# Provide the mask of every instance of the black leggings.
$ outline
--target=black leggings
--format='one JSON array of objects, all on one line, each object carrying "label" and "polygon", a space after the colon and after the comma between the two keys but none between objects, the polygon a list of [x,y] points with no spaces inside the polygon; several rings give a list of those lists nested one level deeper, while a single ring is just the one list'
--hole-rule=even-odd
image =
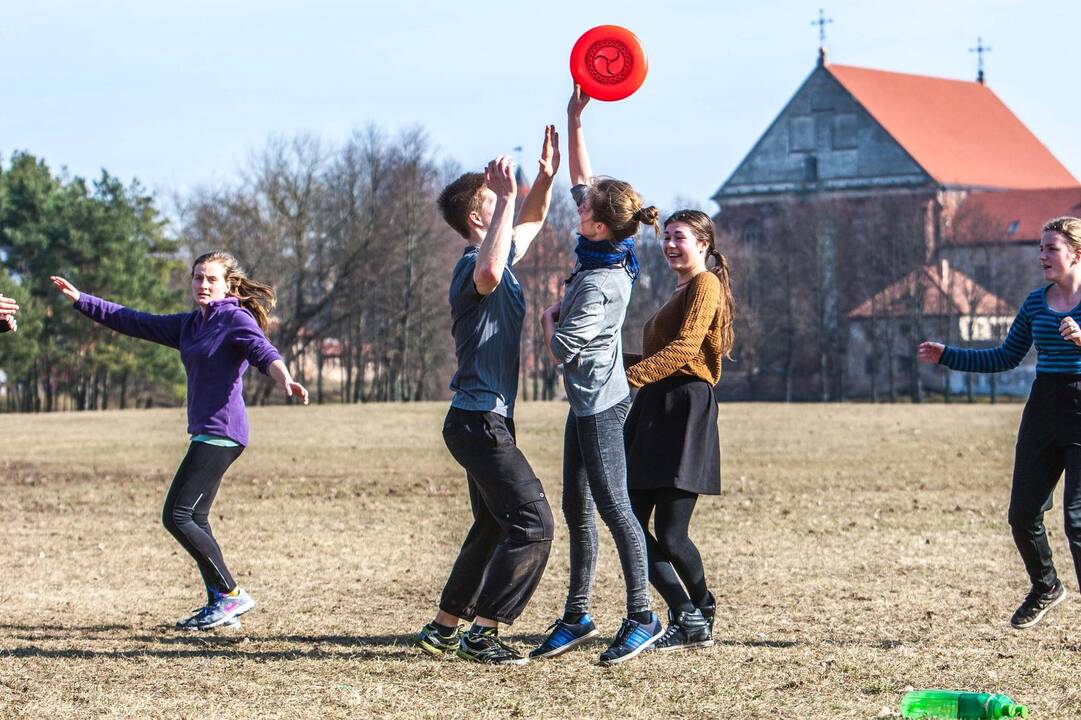
[{"label": "black leggings", "polygon": [[162,518],[164,526],[196,561],[206,587],[222,593],[231,591],[237,586],[225,564],[220,547],[213,536],[209,522],[209,513],[225,471],[241,454],[243,447],[219,447],[200,442],[192,442],[177,471],[165,501]]},{"label": "black leggings", "polygon": [[[633,511],[645,533],[647,549],[649,581],[658,590],[671,610],[678,612],[691,612],[707,603],[708,595],[700,553],[688,534],[690,519],[699,496],[695,493],[673,488],[629,491]],[[650,515],[654,516],[656,535],[649,533]]]}]

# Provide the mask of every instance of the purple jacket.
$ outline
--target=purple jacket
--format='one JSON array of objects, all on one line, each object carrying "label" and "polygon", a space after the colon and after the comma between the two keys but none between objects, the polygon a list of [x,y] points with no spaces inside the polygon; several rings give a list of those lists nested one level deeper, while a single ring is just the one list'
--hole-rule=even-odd
[{"label": "purple jacket", "polygon": [[187,375],[188,434],[217,434],[247,447],[249,438],[249,426],[242,394],[242,376],[251,364],[265,374],[268,366],[282,356],[263,333],[252,314],[240,306],[238,300],[232,297],[212,302],[205,319],[201,310],[181,314],[159,315],[139,312],[82,292],[74,307],[91,319],[120,333],[178,349]]}]

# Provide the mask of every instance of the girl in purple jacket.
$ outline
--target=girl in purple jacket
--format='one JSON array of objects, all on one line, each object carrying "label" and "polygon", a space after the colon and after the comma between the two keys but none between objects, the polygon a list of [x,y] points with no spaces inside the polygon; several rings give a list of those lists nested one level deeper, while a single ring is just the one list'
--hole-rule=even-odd
[{"label": "girl in purple jacket", "polygon": [[250,365],[273,377],[289,397],[297,396],[307,405],[309,392],[300,384],[294,381],[277,349],[267,340],[268,310],[275,305],[275,293],[271,288],[248,278],[232,256],[224,252],[211,252],[198,257],[192,265],[191,286],[197,309],[188,313],[157,315],[135,311],[79,291],[64,278],[53,276],[50,280],[85,316],[120,333],[178,349],[186,371],[188,427],[191,443],[166,496],[163,512],[163,525],[196,561],[207,591],[207,604],[175,625],[179,629],[207,629],[238,624],[237,617],[255,607],[255,600],[236,583],[225,564],[220,548],[210,529],[209,512],[225,472],[248,444],[248,422],[244,405],[242,377]]}]

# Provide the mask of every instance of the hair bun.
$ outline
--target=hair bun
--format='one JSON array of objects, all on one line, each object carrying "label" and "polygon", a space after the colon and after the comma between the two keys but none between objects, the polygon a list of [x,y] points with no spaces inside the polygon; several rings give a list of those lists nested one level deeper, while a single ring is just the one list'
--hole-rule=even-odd
[{"label": "hair bun", "polygon": [[643,224],[654,225],[658,222],[659,216],[659,210],[654,206],[648,206],[639,209],[636,214],[636,219]]}]

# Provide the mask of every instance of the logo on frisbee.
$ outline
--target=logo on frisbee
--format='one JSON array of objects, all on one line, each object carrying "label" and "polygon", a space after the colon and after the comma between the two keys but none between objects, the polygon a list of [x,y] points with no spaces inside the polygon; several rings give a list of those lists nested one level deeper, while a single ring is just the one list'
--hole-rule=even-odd
[{"label": "logo on frisbee", "polygon": [[633,57],[626,45],[618,40],[612,39],[605,39],[592,44],[586,53],[586,67],[591,77],[600,83],[609,84],[618,84],[628,77],[634,66]]}]

